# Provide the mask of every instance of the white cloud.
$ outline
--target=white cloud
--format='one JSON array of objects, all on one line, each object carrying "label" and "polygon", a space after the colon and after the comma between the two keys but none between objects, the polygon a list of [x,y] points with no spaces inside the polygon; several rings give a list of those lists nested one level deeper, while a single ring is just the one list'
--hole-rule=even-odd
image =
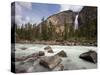
[{"label": "white cloud", "polygon": [[30,21],[30,17],[26,16],[23,16],[24,10],[25,8],[29,10],[28,11],[32,9],[32,4],[27,2],[16,2],[15,5],[15,23],[20,25],[23,24],[28,23]]},{"label": "white cloud", "polygon": [[22,16],[20,15],[15,15],[15,22],[16,24],[20,25],[25,22],[22,20]]},{"label": "white cloud", "polygon": [[70,6],[64,5],[60,5],[60,11],[62,11],[69,10]]},{"label": "white cloud", "polygon": [[26,22],[29,22],[30,21],[30,17],[26,16],[25,19]]},{"label": "white cloud", "polygon": [[20,15],[24,12],[23,11],[25,8],[31,10],[32,8],[32,3],[24,2],[16,2],[15,7],[16,14]]},{"label": "white cloud", "polygon": [[76,12],[80,11],[83,7],[84,6],[79,6],[75,5],[77,6],[70,6],[70,9]]},{"label": "white cloud", "polygon": [[22,7],[17,3],[15,3],[15,11],[16,15],[21,15],[22,13]]},{"label": "white cloud", "polygon": [[60,5],[60,11],[71,10],[76,12],[80,11],[83,7],[83,6],[72,5],[68,5],[62,4],[64,5]]},{"label": "white cloud", "polygon": [[32,9],[32,3],[30,2],[19,2],[19,5],[23,7],[28,9]]},{"label": "white cloud", "polygon": [[[25,12],[29,12],[32,9],[31,3],[19,2],[17,2],[15,7],[15,13],[17,14],[15,15],[15,22],[16,24],[21,25],[21,24],[25,24],[27,23],[30,22],[31,24],[34,24],[34,23],[39,23],[39,20],[40,20],[40,16],[36,15],[34,13],[31,13],[32,14],[32,16],[34,16],[34,17],[31,17],[27,15],[30,15],[30,14],[26,14],[24,15]],[[25,8],[26,8],[26,9]],[[25,9],[25,10],[24,9]],[[28,9],[28,10],[27,10]]]},{"label": "white cloud", "polygon": [[31,19],[27,16],[26,18],[25,16],[23,20],[23,16],[19,15],[16,15],[15,18],[15,23],[19,25],[28,23],[30,20]]},{"label": "white cloud", "polygon": [[31,24],[35,24],[33,23],[39,24],[41,21],[39,16],[36,16],[30,19],[30,21]]}]

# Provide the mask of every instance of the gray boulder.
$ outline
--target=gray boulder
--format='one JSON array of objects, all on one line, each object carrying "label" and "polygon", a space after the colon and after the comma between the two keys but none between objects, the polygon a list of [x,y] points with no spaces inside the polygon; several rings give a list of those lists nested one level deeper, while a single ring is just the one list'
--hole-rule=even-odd
[{"label": "gray boulder", "polygon": [[25,47],[23,47],[19,49],[23,50],[26,50],[28,48]]},{"label": "gray boulder", "polygon": [[27,56],[23,56],[19,58],[20,57],[16,57],[15,60],[16,61],[24,61],[28,59],[29,61],[29,59],[36,60],[41,56],[44,56],[46,54],[42,51],[38,51],[40,52],[33,53]]},{"label": "gray boulder", "polygon": [[54,71],[60,71],[64,70],[64,66],[61,64],[57,65],[53,70]]},{"label": "gray boulder", "polygon": [[61,57],[67,57],[67,55],[63,50],[61,51],[60,52],[55,55],[57,55]]},{"label": "gray boulder", "polygon": [[49,53],[54,53],[51,47],[49,46],[45,47],[44,50],[45,50]]},{"label": "gray boulder", "polygon": [[97,63],[97,53],[94,51],[90,50],[90,51],[83,53],[78,57],[80,58],[94,63]]},{"label": "gray boulder", "polygon": [[39,51],[39,56],[44,56],[46,54],[42,51]]},{"label": "gray boulder", "polygon": [[59,63],[63,60],[58,56],[45,56],[41,58],[40,61],[40,65],[41,65],[52,70],[53,69],[59,64],[61,64]]}]

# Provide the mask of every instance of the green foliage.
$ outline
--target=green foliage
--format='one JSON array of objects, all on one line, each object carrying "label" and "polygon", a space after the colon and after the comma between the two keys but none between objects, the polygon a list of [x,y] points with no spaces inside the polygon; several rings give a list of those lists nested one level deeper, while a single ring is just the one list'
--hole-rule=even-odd
[{"label": "green foliage", "polygon": [[48,30],[47,32],[48,26],[46,25],[46,21],[45,23],[44,18],[42,18],[41,28],[42,32],[41,30],[42,37],[41,35],[43,41],[44,40],[48,40]]},{"label": "green foliage", "polygon": [[53,24],[51,23],[53,22],[49,22],[48,31],[48,40],[55,40],[56,39],[55,34],[55,28]]},{"label": "green foliage", "polygon": [[80,27],[79,29],[75,30],[74,31],[74,26],[71,25],[65,22],[64,26],[64,30],[62,33],[60,30],[58,34],[56,31],[56,26],[52,24],[52,22],[47,23],[44,19],[43,17],[41,21],[41,25],[32,24],[28,23],[24,25],[22,23],[21,27],[20,25],[16,25],[16,40],[17,42],[22,41],[28,40],[28,41],[43,40],[47,41],[54,40],[61,40],[70,41],[68,40],[74,41],[74,40],[82,42],[89,41],[96,41],[97,39],[97,24],[96,20],[89,22],[85,25],[81,26]]},{"label": "green foliage", "polygon": [[64,40],[67,40],[68,36],[68,26],[65,22],[64,27]]}]

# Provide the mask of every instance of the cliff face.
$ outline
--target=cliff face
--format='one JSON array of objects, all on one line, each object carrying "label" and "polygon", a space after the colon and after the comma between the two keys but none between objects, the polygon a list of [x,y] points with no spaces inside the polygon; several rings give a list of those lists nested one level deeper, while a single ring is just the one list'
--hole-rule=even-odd
[{"label": "cliff face", "polygon": [[64,25],[65,22],[71,25],[73,25],[75,17],[75,13],[73,11],[69,10],[68,11],[64,11],[57,14],[55,14],[47,18],[47,23],[50,22],[54,23],[52,24],[55,25]]},{"label": "cliff face", "polygon": [[[79,22],[79,30],[80,30],[80,32],[82,32],[83,36],[87,37],[89,39],[93,38],[93,37],[96,39],[97,39],[97,7],[88,7],[88,6],[86,6],[79,12],[79,18],[78,18],[78,22]],[[83,32],[82,31],[83,31]]]},{"label": "cliff face", "polygon": [[79,13],[79,19],[78,17],[79,26],[84,25],[88,25],[92,22],[98,21],[97,20],[97,7],[91,7],[85,6]]},{"label": "cliff face", "polygon": [[[77,13],[72,12],[74,11],[68,10],[66,11],[64,11],[50,16],[45,20],[46,25],[49,26],[51,22],[51,24],[55,27],[55,32],[57,33],[61,33],[62,32],[63,34],[64,28],[64,24],[67,23],[67,25],[72,26],[73,25],[74,27],[74,22],[76,14]],[[42,24],[41,22],[40,25]]]}]

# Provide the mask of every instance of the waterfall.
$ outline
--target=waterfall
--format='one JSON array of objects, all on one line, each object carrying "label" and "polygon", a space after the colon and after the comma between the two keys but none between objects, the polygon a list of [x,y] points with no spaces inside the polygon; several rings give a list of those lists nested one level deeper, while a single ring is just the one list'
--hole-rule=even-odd
[{"label": "waterfall", "polygon": [[78,29],[78,15],[79,17],[78,13],[75,18],[74,24],[74,28],[75,30]]}]

